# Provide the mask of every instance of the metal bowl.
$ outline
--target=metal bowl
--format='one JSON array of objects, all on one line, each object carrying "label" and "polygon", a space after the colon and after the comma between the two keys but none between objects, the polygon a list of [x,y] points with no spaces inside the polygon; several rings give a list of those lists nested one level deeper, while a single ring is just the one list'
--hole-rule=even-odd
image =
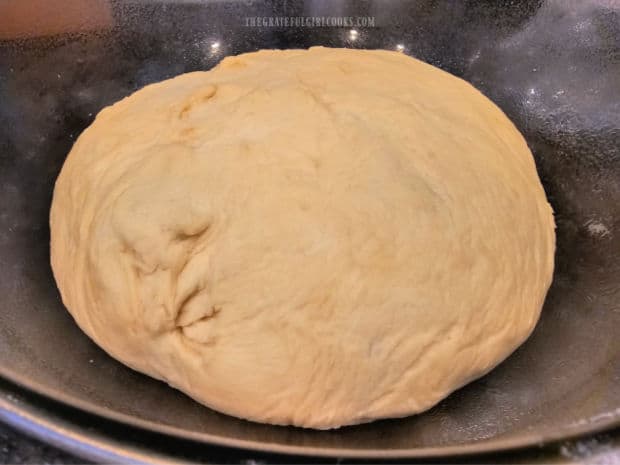
[{"label": "metal bowl", "polygon": [[[0,375],[11,382],[84,411],[142,429],[200,442],[275,452],[347,457],[442,457],[522,447],[620,426],[620,93],[620,4],[612,0],[492,2],[382,1],[355,2],[343,1],[210,1],[66,0],[54,3],[53,14],[46,10],[48,2],[25,0],[0,4],[0,347]],[[458,391],[426,414],[323,432],[255,424],[214,412],[163,384],[128,369],[105,354],[79,330],[61,304],[49,266],[48,214],[53,184],[71,144],[101,108],[145,85],[185,72],[210,68],[226,55],[266,48],[299,48],[314,45],[398,49],[471,81],[506,112],[525,136],[535,156],[539,172],[556,216],[558,245],[555,277],[539,323],[530,340],[490,374]],[[269,17],[338,17],[343,25],[270,27]]]}]

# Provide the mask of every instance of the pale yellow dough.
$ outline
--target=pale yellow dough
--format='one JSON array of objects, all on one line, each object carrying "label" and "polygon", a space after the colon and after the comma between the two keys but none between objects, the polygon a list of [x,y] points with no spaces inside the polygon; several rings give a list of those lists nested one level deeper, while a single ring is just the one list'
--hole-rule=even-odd
[{"label": "pale yellow dough", "polygon": [[428,409],[457,388],[491,370],[527,338],[536,323],[552,277],[555,241],[553,216],[526,142],[507,117],[489,100],[463,80],[397,52],[314,48],[308,50],[262,51],[224,59],[214,70],[187,74],[147,87],[103,110],[75,144],[56,183],[51,213],[51,261],[62,299],[81,328],[112,356],[137,370],[163,380],[215,410],[261,422],[327,428],[413,414]]}]

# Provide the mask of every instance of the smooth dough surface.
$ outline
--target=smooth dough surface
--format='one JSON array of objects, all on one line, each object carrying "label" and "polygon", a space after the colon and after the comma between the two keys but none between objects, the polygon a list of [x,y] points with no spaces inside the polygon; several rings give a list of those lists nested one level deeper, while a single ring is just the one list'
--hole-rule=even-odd
[{"label": "smooth dough surface", "polygon": [[51,214],[51,261],[62,299],[81,328],[112,356],[139,371],[163,380],[213,409],[254,421],[326,428],[412,414],[428,409],[457,388],[491,370],[528,337],[536,322],[552,278],[555,241],[553,216],[526,143],[507,116],[468,83],[427,64],[396,52],[314,48],[309,50],[263,51],[226,58],[213,71],[188,73],[147,87],[103,110],[75,144],[56,183]]}]

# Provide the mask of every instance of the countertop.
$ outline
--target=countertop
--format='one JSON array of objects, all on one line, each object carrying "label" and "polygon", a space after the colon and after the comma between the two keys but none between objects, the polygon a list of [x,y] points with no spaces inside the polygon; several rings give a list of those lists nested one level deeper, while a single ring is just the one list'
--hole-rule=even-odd
[{"label": "countertop", "polygon": [[15,431],[6,425],[0,424],[0,464],[4,465],[25,464],[81,464],[88,463],[86,461],[44,444],[21,433]]}]

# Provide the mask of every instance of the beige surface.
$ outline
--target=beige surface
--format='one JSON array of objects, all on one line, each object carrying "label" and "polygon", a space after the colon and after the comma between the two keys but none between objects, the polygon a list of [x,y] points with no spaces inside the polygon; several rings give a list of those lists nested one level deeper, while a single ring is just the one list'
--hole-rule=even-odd
[{"label": "beige surface", "polygon": [[0,0],[0,39],[11,39],[50,36],[71,33],[82,33],[87,31],[111,29],[114,22],[110,0],[64,0],[60,3],[56,1],[44,0]]},{"label": "beige surface", "polygon": [[552,276],[555,235],[552,212],[539,181],[531,155],[521,135],[499,109],[467,83],[426,64],[394,52],[314,48],[307,51],[264,51],[226,59],[211,72],[191,73],[147,87],[103,111],[75,144],[57,181],[51,213],[52,266],[65,303],[82,329],[109,353],[135,369],[164,380],[212,408],[244,418],[266,422],[324,428],[416,413],[429,408],[455,389],[490,370],[524,341],[535,325]]}]

